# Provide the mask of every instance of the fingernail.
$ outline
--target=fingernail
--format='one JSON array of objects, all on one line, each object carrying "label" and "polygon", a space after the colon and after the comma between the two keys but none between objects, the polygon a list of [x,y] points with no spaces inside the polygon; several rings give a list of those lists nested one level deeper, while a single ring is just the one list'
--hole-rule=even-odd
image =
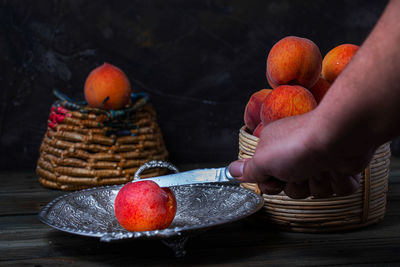
[{"label": "fingernail", "polygon": [[230,164],[228,168],[229,171],[232,176],[236,178],[237,177],[241,177],[243,174],[244,162],[243,158],[242,160],[235,161]]}]

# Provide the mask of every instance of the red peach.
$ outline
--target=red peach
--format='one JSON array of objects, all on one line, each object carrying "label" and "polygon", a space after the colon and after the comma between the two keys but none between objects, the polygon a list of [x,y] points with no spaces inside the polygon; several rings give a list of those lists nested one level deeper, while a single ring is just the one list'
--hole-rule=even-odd
[{"label": "red peach", "polygon": [[251,96],[249,101],[246,106],[244,116],[244,121],[247,128],[251,131],[253,131],[260,122],[261,122],[260,115],[261,106],[265,98],[272,90],[270,89],[263,89],[256,92]]},{"label": "red peach", "polygon": [[310,90],[310,91],[313,95],[317,103],[318,105],[330,87],[332,85],[324,79],[325,78],[320,77],[316,84],[308,90]]},{"label": "red peach", "polygon": [[253,136],[260,137],[261,131],[262,131],[264,126],[262,122],[258,124],[256,128],[255,128],[253,132]]},{"label": "red peach", "polygon": [[120,109],[127,105],[130,100],[131,88],[129,80],[123,71],[116,67],[105,62],[103,65],[93,70],[86,79],[84,90],[85,98],[91,108],[92,107],[108,109]]},{"label": "red peach", "polygon": [[319,49],[315,43],[308,39],[294,36],[289,36],[280,40],[273,46],[268,55],[267,62],[267,69],[266,73],[267,79],[272,87],[274,88],[280,85],[301,85],[307,88],[309,88],[315,84],[320,76],[322,65],[322,57]]},{"label": "red peach", "polygon": [[359,46],[351,44],[343,44],[334,48],[327,53],[324,58],[322,64],[322,75],[328,82],[333,83],[334,81],[347,65],[358,50]]},{"label": "red peach", "polygon": [[315,108],[317,104],[312,94],[305,88],[301,86],[281,85],[273,90],[265,99],[261,109],[261,120],[264,126],[273,121],[286,117],[298,115],[305,113]]},{"label": "red peach", "polygon": [[168,188],[162,188],[158,186],[158,184],[152,181],[145,181],[145,180],[127,184],[121,188],[116,197],[114,205],[115,215],[120,225],[128,231],[147,231],[167,228],[171,223],[175,217],[177,206],[175,197],[172,191]]},{"label": "red peach", "polygon": [[272,88],[276,88],[278,85],[272,82],[269,77],[268,72],[267,70],[266,75],[267,82]]}]

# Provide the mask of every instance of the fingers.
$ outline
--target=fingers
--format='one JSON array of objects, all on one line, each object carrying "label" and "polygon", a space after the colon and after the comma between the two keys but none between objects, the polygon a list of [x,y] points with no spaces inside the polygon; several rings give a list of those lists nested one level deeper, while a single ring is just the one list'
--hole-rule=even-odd
[{"label": "fingers", "polygon": [[332,174],[330,181],[333,192],[338,196],[344,196],[349,195],[353,193],[359,188],[360,184],[361,175],[359,174],[352,176],[343,176],[339,174]]},{"label": "fingers", "polygon": [[273,195],[278,194],[284,189],[285,183],[273,177],[271,177],[262,183],[259,183],[258,185],[260,189],[263,193]]},{"label": "fingers", "polygon": [[228,169],[232,176],[238,180],[242,182],[246,182],[257,183],[261,191],[266,194],[271,194],[271,195],[280,193],[283,189],[285,185],[285,182],[279,180],[266,174],[263,170],[256,165],[254,160],[250,159],[243,159],[231,163]]},{"label": "fingers", "polygon": [[352,194],[358,189],[360,184],[361,174],[350,176],[343,175],[336,173],[324,173],[318,177],[312,178],[306,181],[296,182],[290,182],[286,183],[271,176],[262,168],[258,165],[254,159],[244,159],[233,162],[229,167],[230,173],[237,179],[242,182],[258,183],[260,189],[263,193],[270,194],[278,194],[283,190],[286,195],[294,199],[298,199],[305,198],[311,195],[315,198],[326,198],[334,195],[339,196],[344,196]]},{"label": "fingers", "polygon": [[320,176],[315,178],[311,178],[309,181],[309,185],[310,195],[311,195],[315,198],[327,198],[332,196],[333,195],[333,191],[331,185],[330,178],[329,174],[325,173]]},{"label": "fingers", "polygon": [[239,178],[242,178],[243,174],[244,163],[245,159],[241,159],[236,161],[235,161],[231,163],[228,167],[229,173],[234,177],[239,180],[242,180]]},{"label": "fingers", "polygon": [[241,182],[260,183],[264,183],[265,181],[269,179],[269,175],[255,162],[254,158],[250,159],[243,159],[236,161],[232,162],[229,166],[228,169],[231,175]]},{"label": "fingers", "polygon": [[304,181],[300,182],[288,182],[285,187],[284,190],[285,194],[291,198],[296,199],[300,199],[308,197],[310,194],[309,188],[308,181]]}]

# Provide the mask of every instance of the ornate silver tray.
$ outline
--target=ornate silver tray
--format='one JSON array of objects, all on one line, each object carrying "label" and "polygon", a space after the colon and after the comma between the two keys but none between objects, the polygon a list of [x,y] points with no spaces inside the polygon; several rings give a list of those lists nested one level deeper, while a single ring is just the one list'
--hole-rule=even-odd
[{"label": "ornate silver tray", "polygon": [[253,192],[237,186],[214,184],[193,184],[190,185],[171,187],[177,199],[177,212],[173,222],[168,229],[140,232],[130,232],[122,228],[118,223],[114,215],[114,201],[117,194],[122,185],[102,187],[79,191],[64,195],[55,199],[44,207],[39,214],[40,221],[56,229],[78,235],[97,237],[106,242],[125,239],[160,239],[175,251],[175,256],[183,256],[185,252],[184,247],[185,243],[190,236],[212,227],[244,218],[258,211],[263,205],[263,199]]}]

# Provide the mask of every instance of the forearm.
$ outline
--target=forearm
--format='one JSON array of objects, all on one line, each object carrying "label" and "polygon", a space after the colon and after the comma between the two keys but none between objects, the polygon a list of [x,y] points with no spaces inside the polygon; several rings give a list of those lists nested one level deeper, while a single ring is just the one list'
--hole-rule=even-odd
[{"label": "forearm", "polygon": [[364,146],[377,146],[394,137],[400,133],[400,105],[400,53],[399,49],[400,39],[400,1],[396,0],[389,3],[384,13],[374,29],[347,67],[338,77],[318,107],[313,113],[312,126],[318,131],[324,131],[323,135],[328,139],[318,139],[329,146],[350,143],[357,148]]}]

